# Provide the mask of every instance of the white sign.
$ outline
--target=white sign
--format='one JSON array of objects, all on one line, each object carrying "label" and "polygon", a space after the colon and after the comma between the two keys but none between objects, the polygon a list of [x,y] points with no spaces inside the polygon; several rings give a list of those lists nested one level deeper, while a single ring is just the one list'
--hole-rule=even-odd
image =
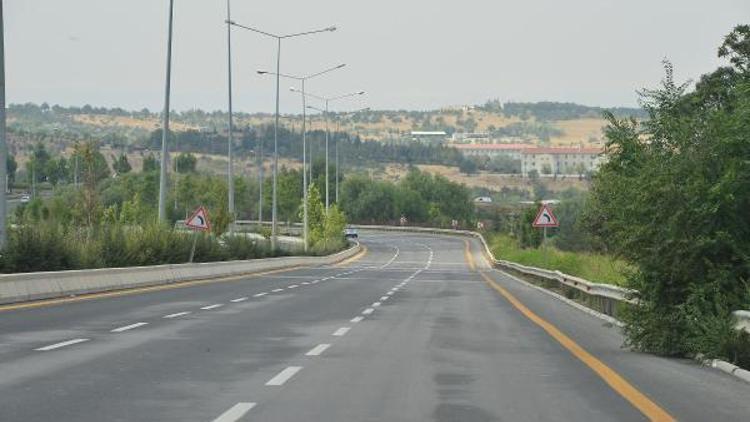
[{"label": "white sign", "polygon": [[203,230],[205,231],[210,230],[210,223],[208,217],[207,212],[205,208],[201,206],[186,220],[185,225],[190,228],[197,230]]},{"label": "white sign", "polygon": [[547,204],[543,204],[538,213],[532,224],[533,227],[560,227],[557,219]]}]

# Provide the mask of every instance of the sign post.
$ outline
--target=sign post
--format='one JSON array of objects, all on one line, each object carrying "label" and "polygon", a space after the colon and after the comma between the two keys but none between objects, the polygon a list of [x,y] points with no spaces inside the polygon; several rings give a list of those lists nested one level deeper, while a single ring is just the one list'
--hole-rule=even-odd
[{"label": "sign post", "polygon": [[559,227],[559,223],[556,217],[550,208],[547,204],[542,204],[532,224],[533,227],[538,228],[540,227],[543,228],[543,239],[542,244],[544,252],[545,260],[545,264],[547,264],[548,258],[547,253],[548,255],[547,246],[547,227]]},{"label": "sign post", "polygon": [[189,258],[189,263],[193,262],[197,239],[197,231],[209,231],[211,228],[207,210],[201,205],[185,222],[186,227],[194,230],[193,241]]}]

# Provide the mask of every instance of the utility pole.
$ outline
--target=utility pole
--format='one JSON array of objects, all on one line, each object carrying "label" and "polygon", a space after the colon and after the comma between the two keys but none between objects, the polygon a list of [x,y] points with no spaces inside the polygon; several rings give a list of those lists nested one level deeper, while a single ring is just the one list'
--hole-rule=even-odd
[{"label": "utility pole", "polygon": [[174,0],[169,0],[169,7],[168,41],[167,50],[167,60],[165,90],[165,101],[163,115],[162,139],[161,152],[160,175],[158,211],[158,219],[162,222],[166,221],[166,204],[167,184],[168,158],[168,150],[167,145],[168,141],[169,129],[170,100],[171,80],[172,43],[173,29],[173,20]]},{"label": "utility pole", "polygon": [[233,119],[232,96],[232,70],[231,35],[231,17],[230,0],[227,0],[227,19],[226,23],[227,27],[228,67],[228,108],[229,112],[228,131],[228,210],[231,220],[229,227],[229,232],[232,233],[236,216],[235,215],[234,181],[233,176],[233,155],[232,151],[233,147]]},{"label": "utility pole", "polygon": [[3,1],[0,0],[0,181],[3,185],[2,194],[0,198],[0,250],[4,250],[7,245],[7,220],[6,216],[7,208],[6,200],[7,184],[7,154],[6,131],[6,115],[5,92],[5,65],[4,42],[4,28]]}]

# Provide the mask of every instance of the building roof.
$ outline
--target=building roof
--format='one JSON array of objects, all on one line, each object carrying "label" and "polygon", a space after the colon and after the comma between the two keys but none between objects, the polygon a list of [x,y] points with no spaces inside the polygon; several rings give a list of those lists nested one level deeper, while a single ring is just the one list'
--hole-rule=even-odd
[{"label": "building roof", "polygon": [[554,155],[565,154],[599,154],[603,153],[603,148],[589,147],[534,147],[532,148],[525,148],[522,152],[522,154],[550,154]]},{"label": "building roof", "polygon": [[531,147],[527,144],[451,144],[451,146],[457,149],[462,150],[522,150]]},{"label": "building roof", "polygon": [[443,131],[412,131],[410,134],[413,136],[447,136],[447,133]]}]

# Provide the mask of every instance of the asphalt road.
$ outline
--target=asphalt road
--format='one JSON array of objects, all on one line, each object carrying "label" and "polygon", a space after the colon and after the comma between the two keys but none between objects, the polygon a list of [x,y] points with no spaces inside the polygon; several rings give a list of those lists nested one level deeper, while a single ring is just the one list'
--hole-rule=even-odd
[{"label": "asphalt road", "polygon": [[193,286],[29,308],[0,310],[0,421],[342,421],[633,421],[654,419],[750,421],[750,385],[692,361],[661,358],[621,349],[622,337],[618,329],[485,265],[476,244],[459,237],[376,233],[361,234],[368,254],[343,266],[307,268]]}]

